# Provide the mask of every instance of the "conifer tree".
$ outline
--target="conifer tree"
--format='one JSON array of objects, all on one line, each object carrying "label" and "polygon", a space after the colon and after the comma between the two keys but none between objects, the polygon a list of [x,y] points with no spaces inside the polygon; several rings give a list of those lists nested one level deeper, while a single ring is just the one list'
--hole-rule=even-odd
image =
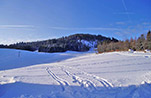
[{"label": "conifer tree", "polygon": [[150,30],[147,34],[146,39],[146,48],[150,50],[151,50],[151,32]]}]

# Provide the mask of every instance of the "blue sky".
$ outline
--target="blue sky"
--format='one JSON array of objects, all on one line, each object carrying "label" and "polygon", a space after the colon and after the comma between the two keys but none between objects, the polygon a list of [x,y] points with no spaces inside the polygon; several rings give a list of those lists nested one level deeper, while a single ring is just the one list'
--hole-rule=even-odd
[{"label": "blue sky", "polygon": [[143,33],[147,33],[147,31],[151,29],[151,0],[0,0],[0,44],[8,44],[23,41],[30,41],[48,39],[52,38],[56,38],[73,34],[77,33],[81,33],[100,34],[104,36],[110,37],[114,37],[121,40],[124,40],[128,38],[138,36]]}]

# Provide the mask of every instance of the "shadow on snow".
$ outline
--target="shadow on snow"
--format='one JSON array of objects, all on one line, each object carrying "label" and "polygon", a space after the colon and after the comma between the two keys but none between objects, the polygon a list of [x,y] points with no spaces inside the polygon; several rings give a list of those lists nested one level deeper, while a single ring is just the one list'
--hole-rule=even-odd
[{"label": "shadow on snow", "polygon": [[0,71],[3,70],[13,69],[18,68],[34,65],[41,64],[50,63],[57,62],[71,58],[76,56],[77,54],[70,52],[72,53],[45,53],[31,52],[19,50],[9,49],[0,49]]},{"label": "shadow on snow", "polygon": [[85,88],[78,86],[65,86],[65,90],[64,88],[63,90],[61,85],[51,85],[33,84],[18,82],[16,82],[16,83],[0,85],[0,98],[149,98],[151,95],[151,84],[146,83],[138,86],[133,85],[126,87],[115,87],[111,88],[97,87],[99,88],[92,91],[87,90],[87,88]]}]

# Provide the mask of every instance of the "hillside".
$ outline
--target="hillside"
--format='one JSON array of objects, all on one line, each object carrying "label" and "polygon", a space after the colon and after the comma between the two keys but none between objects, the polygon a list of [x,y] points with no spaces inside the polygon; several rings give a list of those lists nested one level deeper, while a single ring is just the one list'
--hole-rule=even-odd
[{"label": "hillside", "polygon": [[99,42],[105,41],[112,42],[117,42],[118,40],[114,38],[110,39],[112,38],[105,37],[100,35],[82,34],[74,34],[69,36],[56,39],[51,39],[42,41],[32,42],[26,42],[28,43],[23,42],[9,45],[8,48],[19,49],[33,51],[39,50],[37,51],[42,52],[47,52],[51,53],[56,52],[75,51],[80,51],[80,52],[84,51],[88,51],[91,48],[95,48]]},{"label": "hillside", "polygon": [[70,51],[62,53],[50,53],[52,54],[47,53],[31,52],[21,50],[7,49],[0,49],[0,92],[0,98],[149,98],[151,95],[151,65],[150,67],[151,61],[151,53],[135,52],[117,52],[97,54],[93,53],[84,52],[78,53],[80,52],[72,52]]}]

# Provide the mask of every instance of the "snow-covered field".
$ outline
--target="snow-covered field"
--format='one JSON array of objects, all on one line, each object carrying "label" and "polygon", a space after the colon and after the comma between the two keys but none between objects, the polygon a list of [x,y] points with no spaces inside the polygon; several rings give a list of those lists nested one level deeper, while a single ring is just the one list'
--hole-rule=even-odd
[{"label": "snow-covered field", "polygon": [[47,53],[29,52],[25,51],[9,49],[0,49],[0,98],[150,98],[151,96],[151,53],[136,52],[132,53],[128,52],[117,52],[98,54],[93,53],[89,52],[76,52],[54,53],[49,54]]}]

